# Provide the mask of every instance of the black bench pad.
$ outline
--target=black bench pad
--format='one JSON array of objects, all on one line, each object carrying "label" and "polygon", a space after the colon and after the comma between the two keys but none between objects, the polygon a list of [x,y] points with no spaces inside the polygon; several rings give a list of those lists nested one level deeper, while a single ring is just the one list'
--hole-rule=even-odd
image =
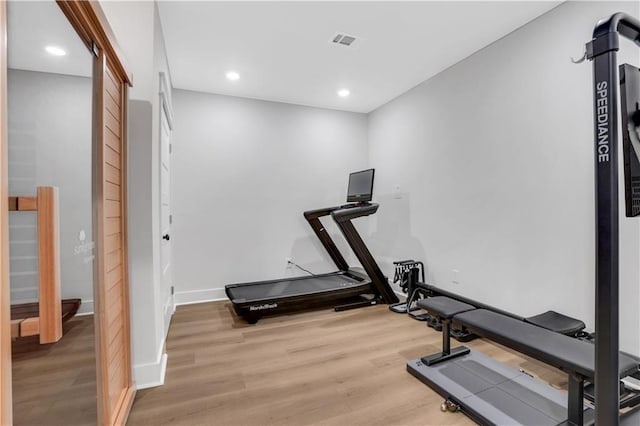
[{"label": "black bench pad", "polygon": [[432,314],[444,319],[449,319],[459,313],[477,309],[473,306],[444,296],[437,296],[419,300],[417,303],[418,307],[427,311]]},{"label": "black bench pad", "polygon": [[[593,344],[570,337],[521,321],[483,309],[479,309],[457,314],[452,320],[463,325],[472,332],[563,370],[569,372],[575,372],[587,378],[594,379],[595,349]],[[627,355],[619,354],[619,370],[622,377],[632,373],[638,370],[638,362]]]},{"label": "black bench pad", "polygon": [[562,334],[572,336],[581,331],[585,328],[585,324],[580,320],[569,317],[551,310],[544,313],[523,319],[524,321]]}]

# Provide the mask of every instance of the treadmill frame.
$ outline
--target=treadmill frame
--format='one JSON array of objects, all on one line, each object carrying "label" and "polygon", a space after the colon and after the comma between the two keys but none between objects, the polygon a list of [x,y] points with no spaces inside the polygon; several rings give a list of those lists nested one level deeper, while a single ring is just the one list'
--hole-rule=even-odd
[{"label": "treadmill frame", "polygon": [[[250,323],[256,323],[262,316],[292,312],[324,306],[340,301],[347,302],[334,308],[341,310],[373,305],[379,302],[396,303],[398,299],[352,223],[352,219],[373,214],[378,210],[378,204],[351,204],[312,210],[304,212],[305,218],[329,255],[340,271],[324,274],[225,285],[225,293],[232,303],[235,312]],[[354,279],[361,281],[361,285],[350,286],[286,296],[271,296],[259,299],[233,299],[233,288],[264,285],[286,281],[299,281],[333,276],[346,275]],[[333,217],[348,243],[362,264],[366,274],[351,269],[319,218],[329,215]],[[356,299],[363,295],[372,295],[371,298]]]},{"label": "treadmill frame", "polygon": [[[355,298],[363,294],[373,293],[370,280],[366,275],[351,271],[341,271],[311,276],[304,276],[244,283],[232,284],[225,286],[225,291],[228,297],[232,302],[235,313],[244,318],[250,323],[255,323],[264,315],[282,314],[329,305],[332,302],[343,301],[350,298]],[[360,285],[339,288],[295,295],[279,296],[257,299],[236,299],[232,297],[233,289],[250,286],[273,284],[284,281],[296,281],[337,276],[345,275],[351,278],[361,281]]]},{"label": "treadmill frame", "polygon": [[373,214],[378,210],[380,204],[374,203],[362,203],[354,207],[346,209],[337,209],[332,211],[331,215],[341,231],[346,240],[355,254],[379,293],[386,304],[398,303],[399,300],[397,296],[389,285],[387,277],[384,275],[351,221],[352,219]]}]

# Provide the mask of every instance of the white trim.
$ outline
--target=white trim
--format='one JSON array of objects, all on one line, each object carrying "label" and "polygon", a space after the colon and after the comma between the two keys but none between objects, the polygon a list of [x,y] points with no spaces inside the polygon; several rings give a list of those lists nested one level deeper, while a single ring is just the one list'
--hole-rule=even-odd
[{"label": "white trim", "polygon": [[161,107],[164,109],[166,115],[170,130],[173,130],[174,124],[174,117],[171,99],[171,92],[169,86],[167,75],[163,72],[159,73],[160,86],[159,90]]},{"label": "white trim", "polygon": [[164,349],[164,340],[156,361],[157,362],[135,365],[133,367],[133,371],[136,388],[137,390],[160,386],[164,385],[168,357]]},{"label": "white trim", "polygon": [[211,288],[213,289],[195,290],[175,293],[175,305],[186,305],[223,300],[227,300],[224,288]]},{"label": "white trim", "polygon": [[81,305],[76,315],[79,316],[90,315],[94,314],[94,301],[92,300],[81,300]]},{"label": "white trim", "polygon": [[401,302],[402,301],[406,301],[408,295],[401,291],[398,291],[394,289],[394,293],[397,295]]},{"label": "white trim", "polygon": [[[158,140],[159,148],[158,182],[159,186],[158,209],[159,219],[158,223],[159,229],[159,235],[163,235],[165,228],[163,228],[163,161],[164,153],[162,141],[165,128],[164,121],[166,121],[168,127],[169,141],[169,151],[167,161],[169,165],[167,182],[169,197],[169,213],[168,234],[171,233],[171,205],[172,193],[171,176],[172,132],[174,125],[174,119],[173,110],[171,102],[171,90],[166,72],[159,72],[159,94],[160,110]],[[166,285],[171,289],[170,294],[163,307],[163,345],[167,338],[172,317],[175,310],[175,302],[174,289],[170,282],[171,278],[167,271],[172,264],[171,245],[168,241],[165,244],[161,239],[158,248],[160,255],[159,267],[161,278],[161,286],[164,290]],[[169,259],[163,259],[163,246],[168,244],[169,255]],[[167,260],[166,265],[160,264]]]},{"label": "white trim", "polygon": [[168,335],[170,325],[172,317],[175,311],[174,295],[170,295],[165,303],[163,311],[164,329],[164,339],[166,339]]}]

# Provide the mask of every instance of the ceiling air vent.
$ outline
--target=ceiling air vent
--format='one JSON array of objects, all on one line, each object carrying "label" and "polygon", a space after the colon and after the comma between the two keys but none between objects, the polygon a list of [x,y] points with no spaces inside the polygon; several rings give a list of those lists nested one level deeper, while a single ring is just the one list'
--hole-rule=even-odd
[{"label": "ceiling air vent", "polygon": [[334,44],[340,45],[348,47],[353,47],[359,40],[357,37],[343,33],[336,33],[332,39],[331,42]]}]

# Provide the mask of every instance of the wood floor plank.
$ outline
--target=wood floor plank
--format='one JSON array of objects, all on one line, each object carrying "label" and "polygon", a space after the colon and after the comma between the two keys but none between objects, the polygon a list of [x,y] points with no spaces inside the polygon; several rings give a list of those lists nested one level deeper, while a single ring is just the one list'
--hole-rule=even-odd
[{"label": "wood floor plank", "polygon": [[96,389],[96,364],[94,347],[93,316],[73,317],[64,324],[64,334],[60,341],[54,344],[40,345],[38,336],[19,338],[12,343],[12,356],[14,425],[95,425],[97,420]]},{"label": "wood floor plank", "polygon": [[[389,312],[385,305],[343,312],[322,310],[262,319],[255,325],[248,325],[233,314],[228,302],[214,302],[179,307],[173,318],[166,345],[168,362],[164,386],[138,391],[129,419],[128,425],[198,425],[202,424],[241,425],[469,425],[474,423],[462,414],[440,412],[441,397],[406,372],[406,361],[439,351],[442,335],[417,321]],[[466,344],[517,368],[522,368],[558,386],[567,380],[563,373],[490,342],[478,340]]]},{"label": "wood floor plank", "polygon": [[[341,312],[323,310],[263,319],[257,325],[248,325],[234,316],[227,301],[179,307],[172,322],[167,342],[168,364],[164,386],[138,391],[128,425],[197,425],[201,424],[242,425],[465,425],[473,424],[465,415],[440,412],[441,397],[406,372],[406,361],[440,350],[441,335],[421,323],[390,312],[384,306]],[[96,419],[95,398],[95,362],[92,317],[79,317],[67,322],[63,339],[55,345],[39,345],[36,338],[18,339],[14,344],[13,376],[14,380],[15,424],[94,424]],[[566,387],[566,374],[488,341],[476,340],[468,345],[516,368],[521,368],[560,388]]]}]

